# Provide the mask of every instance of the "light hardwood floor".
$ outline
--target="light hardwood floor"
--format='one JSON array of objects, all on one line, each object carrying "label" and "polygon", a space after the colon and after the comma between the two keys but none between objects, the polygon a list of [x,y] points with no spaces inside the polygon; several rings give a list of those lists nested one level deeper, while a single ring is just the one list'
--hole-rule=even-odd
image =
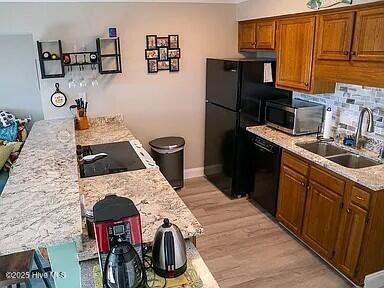
[{"label": "light hardwood floor", "polygon": [[184,188],[179,191],[179,195],[204,227],[204,234],[197,239],[197,247],[207,265],[222,288],[229,287],[264,287],[288,288],[292,287],[309,288],[332,288],[353,287],[350,283],[345,281],[342,277],[288,233],[278,224],[263,213],[245,198],[233,200],[228,198],[214,186],[204,178],[195,178],[186,180]]}]

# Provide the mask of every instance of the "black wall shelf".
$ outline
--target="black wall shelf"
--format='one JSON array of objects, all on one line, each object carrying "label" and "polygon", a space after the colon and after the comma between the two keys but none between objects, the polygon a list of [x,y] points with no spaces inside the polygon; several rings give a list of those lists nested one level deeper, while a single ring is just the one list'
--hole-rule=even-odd
[{"label": "black wall shelf", "polygon": [[[115,37],[113,38],[96,38],[96,51],[90,51],[68,52],[63,53],[61,40],[37,41],[37,46],[42,79],[51,78],[61,78],[65,77],[66,66],[69,72],[73,67],[78,66],[80,70],[84,66],[97,66],[100,74],[111,74],[122,73],[120,43],[119,37]],[[82,62],[80,61],[87,56],[79,56],[81,59],[77,60],[77,55],[89,55],[92,54],[97,54],[97,61],[93,62],[88,61]],[[75,55],[77,63],[72,63],[64,64],[64,59],[63,55]],[[108,53],[102,54],[102,50],[105,45],[110,43],[112,41],[113,49],[112,53]],[[42,56],[45,51],[56,54],[58,58],[56,59],[47,59]],[[48,73],[52,69],[51,65],[57,65],[56,68],[61,68],[55,70],[60,70],[59,73]],[[52,51],[48,50],[45,46],[58,46]],[[107,59],[109,69],[105,68],[107,63],[103,63],[103,59]]]},{"label": "black wall shelf", "polygon": [[[41,75],[43,79],[50,78],[63,78],[65,75],[63,63],[63,57],[61,40],[53,40],[49,41],[37,41],[38,52],[41,71]],[[46,51],[47,51],[51,53],[55,52],[58,58],[56,59],[45,59],[42,54]],[[57,61],[59,64],[57,67],[59,71],[59,73],[50,73],[50,70],[55,70],[52,64],[52,63],[56,63]],[[49,51],[44,49],[48,49],[44,46],[50,46],[49,50],[53,49],[54,51]]]},{"label": "black wall shelf", "polygon": [[[114,37],[116,38],[97,38],[96,41],[97,51],[100,58],[99,69],[100,74],[111,74],[122,73],[121,56],[120,45],[120,41],[119,37]],[[114,53],[103,53],[103,48],[102,46],[111,41],[112,41],[113,45]],[[103,59],[107,59],[108,58],[115,58],[114,61],[114,68],[112,69],[106,69],[104,63],[103,64]]]}]

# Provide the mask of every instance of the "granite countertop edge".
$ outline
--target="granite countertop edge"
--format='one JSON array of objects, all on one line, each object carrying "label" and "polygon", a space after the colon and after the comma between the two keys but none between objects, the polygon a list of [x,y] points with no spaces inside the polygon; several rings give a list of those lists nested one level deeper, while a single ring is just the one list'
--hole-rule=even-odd
[{"label": "granite countertop edge", "polygon": [[[358,169],[347,168],[333,162],[321,156],[308,151],[295,144],[316,141],[316,137],[313,135],[297,136],[292,136],[265,125],[257,126],[247,127],[247,131],[248,131],[269,141],[281,147],[286,150],[333,172],[375,192],[384,190],[384,178],[380,177],[380,175],[384,175],[384,164],[382,164],[375,166]],[[352,151],[361,154],[370,153],[366,151]]]}]

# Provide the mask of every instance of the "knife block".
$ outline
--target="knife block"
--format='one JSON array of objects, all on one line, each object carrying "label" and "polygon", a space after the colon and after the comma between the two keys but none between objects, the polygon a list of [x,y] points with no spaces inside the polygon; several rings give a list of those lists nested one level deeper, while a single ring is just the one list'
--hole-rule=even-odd
[{"label": "knife block", "polygon": [[75,122],[75,126],[76,130],[85,130],[89,128],[89,124],[88,117],[86,116],[79,116],[77,115]]}]

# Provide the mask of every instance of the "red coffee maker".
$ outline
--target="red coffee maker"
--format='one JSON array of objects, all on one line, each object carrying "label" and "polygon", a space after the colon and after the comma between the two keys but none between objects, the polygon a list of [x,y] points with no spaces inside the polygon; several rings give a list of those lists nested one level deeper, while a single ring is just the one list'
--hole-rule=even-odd
[{"label": "red coffee maker", "polygon": [[[94,228],[101,269],[103,276],[104,287],[138,287],[137,285],[133,285],[131,281],[138,281],[145,280],[145,271],[141,271],[143,266],[142,261],[143,257],[142,252],[142,234],[140,216],[138,211],[134,204],[130,199],[113,195],[109,195],[95,204],[93,208]],[[130,279],[131,284],[117,285],[108,285],[107,277],[117,278],[111,282],[118,282],[118,278],[128,282],[127,278],[132,275],[131,270],[135,272],[134,280]],[[120,264],[126,260],[128,262]],[[129,276],[121,276],[123,274]],[[115,276],[110,274],[116,274]],[[132,255],[127,255],[129,253]]]}]

